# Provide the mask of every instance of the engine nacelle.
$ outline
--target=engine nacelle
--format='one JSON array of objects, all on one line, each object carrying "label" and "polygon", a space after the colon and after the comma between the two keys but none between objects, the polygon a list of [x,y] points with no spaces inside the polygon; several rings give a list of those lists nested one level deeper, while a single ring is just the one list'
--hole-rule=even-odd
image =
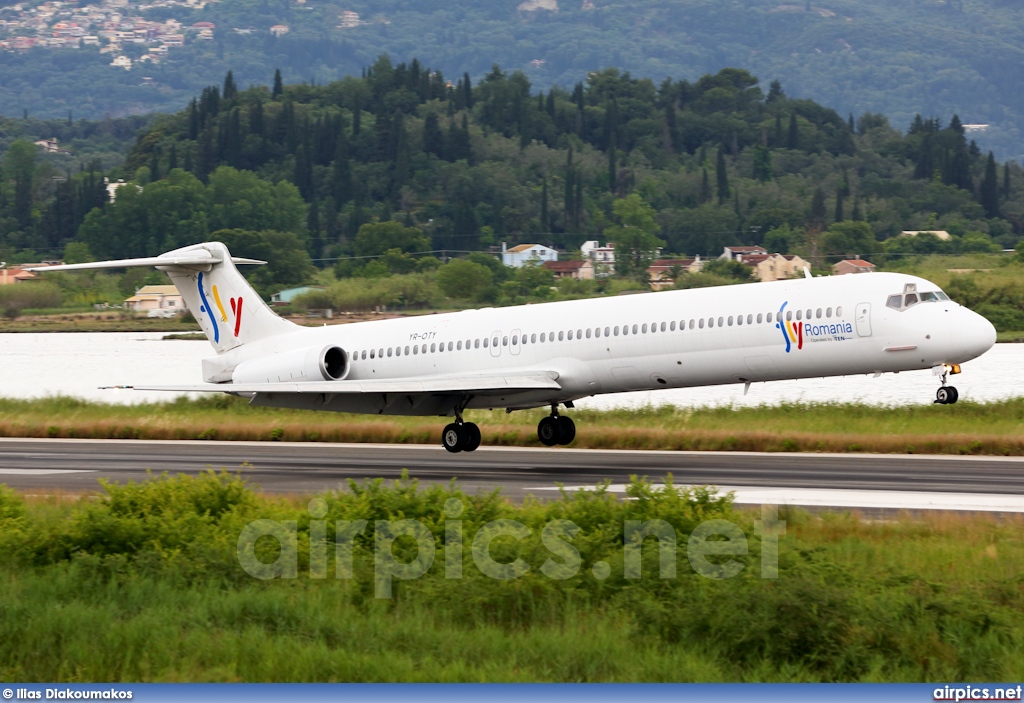
[{"label": "engine nacelle", "polygon": [[348,354],[342,348],[335,346],[312,347],[283,352],[266,357],[243,362],[234,369],[231,382],[238,384],[251,383],[299,382],[345,380],[349,372],[350,366]]}]

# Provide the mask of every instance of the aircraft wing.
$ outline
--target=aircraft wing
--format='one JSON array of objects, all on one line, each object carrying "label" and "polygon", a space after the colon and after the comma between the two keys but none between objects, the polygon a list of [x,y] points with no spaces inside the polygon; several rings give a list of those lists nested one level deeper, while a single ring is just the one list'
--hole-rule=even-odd
[{"label": "aircraft wing", "polygon": [[532,390],[559,390],[558,373],[551,371],[512,371],[504,373],[493,373],[486,375],[444,375],[398,379],[343,380],[339,381],[232,384],[228,383],[214,384],[210,383],[173,386],[132,386],[136,390],[184,392],[263,393],[302,394],[414,394],[427,393],[446,394],[461,393],[482,394]]}]

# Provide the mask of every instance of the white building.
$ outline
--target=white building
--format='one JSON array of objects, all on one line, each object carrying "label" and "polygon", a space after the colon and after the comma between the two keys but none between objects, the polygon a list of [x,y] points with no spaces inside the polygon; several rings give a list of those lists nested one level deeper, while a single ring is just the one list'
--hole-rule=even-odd
[{"label": "white building", "polygon": [[588,258],[594,263],[596,272],[600,275],[614,273],[615,265],[615,260],[614,243],[609,242],[603,248],[597,240],[588,240],[582,244],[580,249],[583,256]]},{"label": "white building", "polygon": [[519,268],[529,262],[535,262],[542,263],[546,261],[558,261],[558,254],[556,250],[537,244],[522,244],[509,249],[503,241],[502,246],[502,261],[505,266]]},{"label": "white building", "polygon": [[184,303],[183,298],[174,285],[147,285],[138,290],[135,295],[128,298],[124,301],[126,309],[138,311],[161,310],[179,311],[184,309]]},{"label": "white building", "polygon": [[718,258],[729,260],[740,260],[744,257],[764,255],[768,254],[767,250],[760,246],[735,245],[724,247],[723,254]]},{"label": "white building", "polygon": [[122,55],[114,58],[110,65],[112,66],[124,68],[126,70],[130,70],[132,66],[132,60],[126,56]]}]

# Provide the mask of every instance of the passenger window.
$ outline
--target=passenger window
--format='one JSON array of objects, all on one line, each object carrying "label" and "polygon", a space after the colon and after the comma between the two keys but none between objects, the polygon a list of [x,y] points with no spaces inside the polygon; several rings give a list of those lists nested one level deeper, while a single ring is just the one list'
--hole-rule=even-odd
[{"label": "passenger window", "polygon": [[600,329],[599,327],[594,329],[594,337],[596,338],[600,338],[601,336],[601,327]]},{"label": "passenger window", "polygon": [[[531,334],[531,344],[536,343],[537,341],[537,336],[535,333]],[[542,340],[540,341],[543,341],[543,336],[542,334]]]},{"label": "passenger window", "polygon": [[793,317],[793,313],[792,310],[786,312],[785,317],[787,321],[792,321]]},{"label": "passenger window", "polygon": [[842,308],[843,307],[839,306],[836,309],[836,317],[841,317],[842,315]]},{"label": "passenger window", "polygon": [[762,315],[760,312],[758,315],[757,313],[756,322],[757,324],[761,324],[763,320]]},{"label": "passenger window", "polygon": [[604,330],[604,336],[606,337],[610,336],[610,327],[605,327]]},{"label": "passenger window", "polygon": [[638,333],[638,326],[637,324],[633,324],[632,327],[632,334],[634,334],[634,335]]},{"label": "passenger window", "polygon": [[384,356],[384,349],[382,348],[381,347],[378,351],[378,356],[381,358],[385,357]]},{"label": "passenger window", "polygon": [[592,335],[592,330],[589,328],[587,328],[586,333],[586,338],[590,339]]},{"label": "passenger window", "polygon": [[491,343],[492,347],[497,347],[499,342],[499,338],[496,336],[492,338]]},{"label": "passenger window", "polygon": [[743,315],[738,315],[736,319],[737,325],[743,325]]},{"label": "passenger window", "polygon": [[375,358],[375,350],[370,349],[370,358],[373,359]]},{"label": "passenger window", "polygon": [[[502,339],[502,346],[508,346],[508,336],[503,336]],[[495,338],[495,346],[497,343],[497,338]]]},{"label": "passenger window", "polygon": [[454,342],[448,342],[448,351],[453,351],[454,346],[453,343]]},{"label": "passenger window", "polygon": [[810,309],[809,308],[806,312],[806,319],[808,320],[812,319],[812,315],[813,311]]},{"label": "passenger window", "polygon": [[518,336],[516,335],[515,334],[512,338],[512,345],[514,346],[518,344]]},{"label": "passenger window", "polygon": [[695,322],[692,318],[689,322],[689,329],[694,329],[695,323]]},{"label": "passenger window", "polygon": [[488,338],[484,338],[483,342],[483,346],[484,348],[488,348],[489,346],[489,340]]},{"label": "passenger window", "polygon": [[623,337],[629,334],[629,326],[625,324],[622,328]]},{"label": "passenger window", "polygon": [[905,296],[905,306],[909,307],[918,303],[918,296],[912,293]]},{"label": "passenger window", "polygon": [[670,331],[675,331],[676,329],[676,323],[673,319],[670,324]]},{"label": "passenger window", "polygon": [[[480,341],[481,340],[478,339],[474,340],[474,348],[479,349],[480,347]],[[485,338],[484,343],[485,348],[486,346],[486,342],[487,340]]]},{"label": "passenger window", "polygon": [[558,339],[559,341],[563,341],[564,339],[564,331],[560,331],[558,334]]},{"label": "passenger window", "polygon": [[816,318],[819,319],[822,317],[823,312],[821,308],[818,308],[816,311]]},{"label": "passenger window", "polygon": [[734,321],[734,317],[733,316],[729,316],[727,320],[728,326],[733,326]]},{"label": "passenger window", "polygon": [[576,334],[577,339],[582,339],[582,329],[578,329],[577,332],[577,336]]},{"label": "passenger window", "polygon": [[665,332],[666,330],[666,324],[665,322],[661,322],[660,325],[660,330],[661,332]]},{"label": "passenger window", "polygon": [[648,330],[648,326],[645,322],[642,326],[641,330],[643,334],[646,334]]},{"label": "passenger window", "polygon": [[463,343],[460,339],[457,343],[456,348],[461,351],[463,347]]},{"label": "passenger window", "polygon": [[546,342],[546,333],[541,333],[540,338],[540,342],[542,343]]},{"label": "passenger window", "polygon": [[798,321],[802,320],[803,315],[802,314],[803,311],[799,310],[797,310],[796,315],[796,320]]},{"label": "passenger window", "polygon": [[366,360],[367,356],[367,354],[366,350],[363,350],[361,353],[361,360]]},{"label": "passenger window", "polygon": [[831,318],[832,316],[832,308],[830,307],[829,306],[826,310],[826,318]]},{"label": "passenger window", "polygon": [[748,325],[753,324],[753,314],[748,314],[747,317],[747,323]]},{"label": "passenger window", "polygon": [[723,317],[719,317],[718,320],[718,325],[719,327],[723,327],[724,325],[724,319]]},{"label": "passenger window", "polygon": [[892,295],[888,296],[886,306],[893,309],[898,310],[901,308],[902,302],[902,296],[898,295]]},{"label": "passenger window", "polygon": [[573,338],[573,331],[571,330],[569,330],[567,334],[567,338],[570,342]]},{"label": "passenger window", "polygon": [[393,355],[393,348],[388,348],[387,351],[387,357],[392,357]]},{"label": "passenger window", "polygon": [[700,320],[699,318],[698,324],[700,329],[704,329],[705,325],[705,321],[702,317]]},{"label": "passenger window", "polygon": [[615,326],[614,329],[614,336],[619,336],[620,329],[619,326]]}]

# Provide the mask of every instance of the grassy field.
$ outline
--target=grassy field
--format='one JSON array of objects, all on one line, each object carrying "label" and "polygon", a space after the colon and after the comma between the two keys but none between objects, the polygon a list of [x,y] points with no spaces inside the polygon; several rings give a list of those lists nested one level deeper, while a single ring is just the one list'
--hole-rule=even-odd
[{"label": "grassy field", "polygon": [[[848,514],[781,513],[786,532],[779,538],[777,579],[761,577],[763,543],[754,523],[760,514],[734,509],[729,498],[705,489],[665,489],[634,481],[628,501],[600,492],[567,494],[557,501],[511,505],[495,494],[466,495],[455,486],[420,488],[413,482],[352,484],[350,490],[321,494],[327,538],[325,579],[310,577],[310,500],[257,495],[234,477],[212,474],[109,487],[97,498],[24,497],[0,487],[0,667],[0,679],[11,681],[991,681],[1024,679],[1024,524],[1013,518],[939,516],[871,523]],[[396,582],[392,599],[374,598],[374,520],[413,518],[425,525],[438,557],[420,578]],[[243,526],[255,518],[296,521],[297,578],[258,581],[242,571],[234,551]],[[745,534],[747,550],[727,557],[743,568],[733,578],[715,579],[696,574],[687,561],[687,544],[694,527],[708,519],[730,520]],[[668,522],[677,534],[675,578],[659,577],[656,541],[644,542],[640,578],[624,578],[623,521],[656,519]],[[532,569],[517,578],[500,580],[483,576],[467,548],[482,525],[501,518],[518,520],[531,530],[522,540],[499,536],[489,551],[500,564],[522,559]],[[570,542],[578,551],[577,567],[553,579],[540,570],[546,559],[569,565],[543,542],[542,528],[557,518],[580,527]],[[369,528],[354,540],[351,578],[335,579],[332,537],[337,520],[368,519]],[[445,561],[446,500],[460,499],[463,553]],[[398,540],[393,548],[399,562],[413,559],[416,547]],[[275,558],[274,545],[255,543],[265,562]],[[445,578],[447,565],[462,564],[462,578]],[[606,573],[592,569],[599,561],[610,565]]]},{"label": "grassy field", "polygon": [[[764,451],[812,451],[1024,455],[1024,398],[988,403],[961,402],[952,406],[924,405],[889,408],[858,404],[787,404],[749,408],[707,408],[694,410],[663,406],[632,410],[572,411],[578,430],[573,448]],[[149,439],[215,439],[222,440],[437,443],[445,419],[365,416],[249,407],[244,399],[222,396],[191,401],[183,399],[161,404],[110,405],[65,398],[30,400],[0,399],[0,436]],[[534,430],[545,410],[508,413],[501,411],[471,411],[465,416],[482,427],[484,444],[540,447]]]}]

